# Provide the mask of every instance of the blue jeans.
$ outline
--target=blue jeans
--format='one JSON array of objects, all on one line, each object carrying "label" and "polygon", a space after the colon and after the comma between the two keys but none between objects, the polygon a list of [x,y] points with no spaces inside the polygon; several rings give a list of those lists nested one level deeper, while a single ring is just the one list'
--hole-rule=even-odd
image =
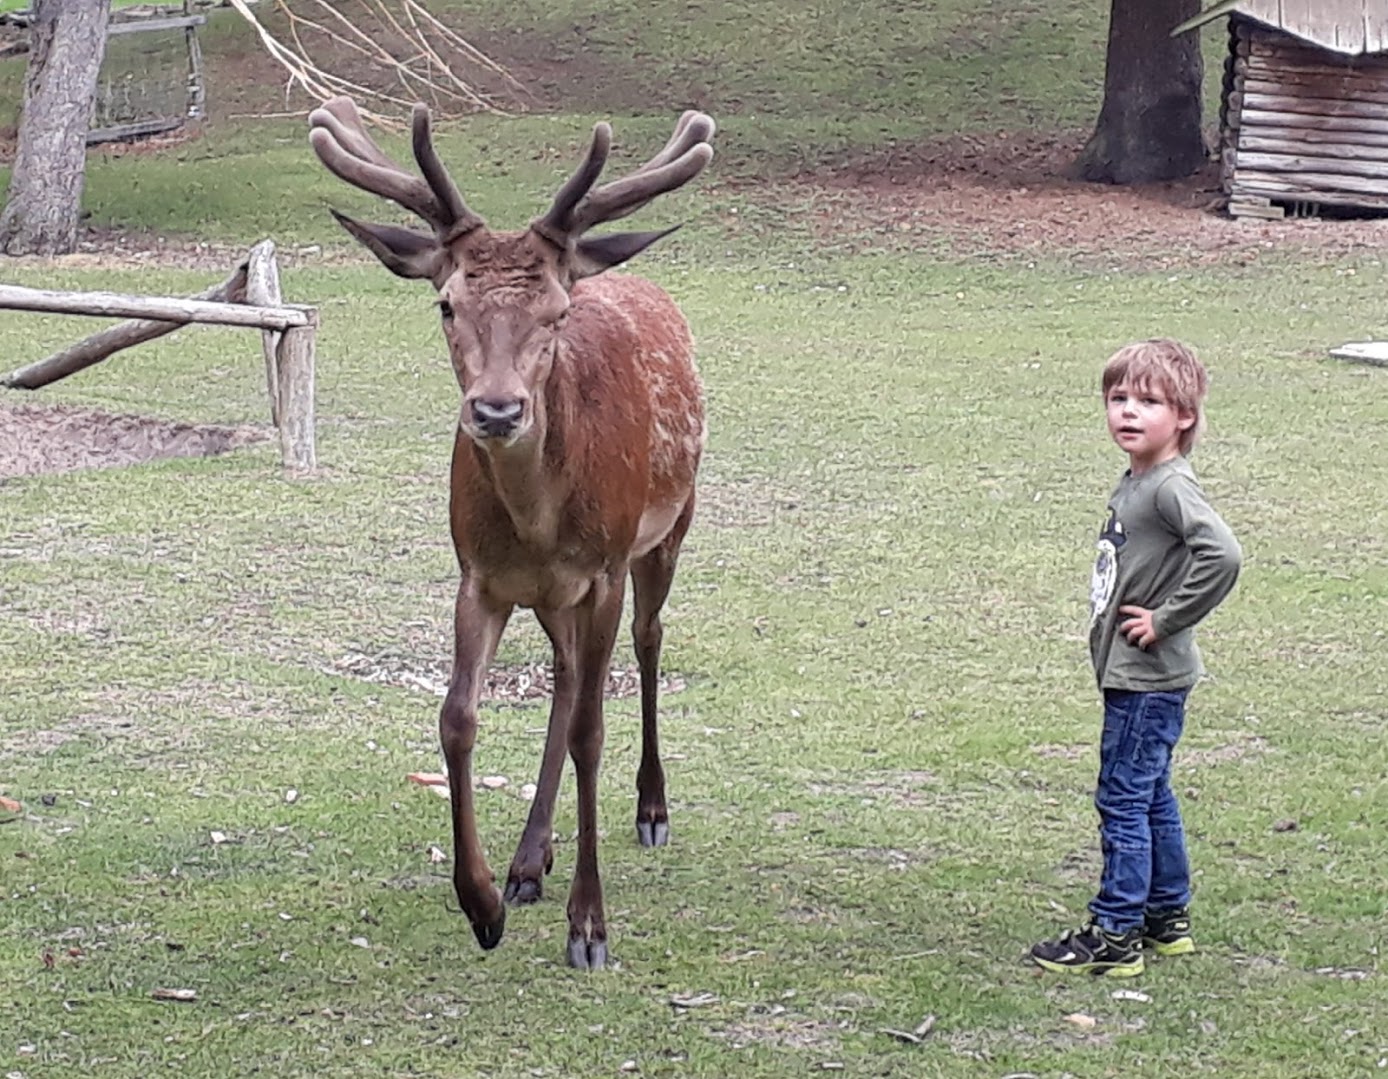
[{"label": "blue jeans", "polygon": [[1099,814],[1104,864],[1099,893],[1088,907],[1096,923],[1106,931],[1120,933],[1143,925],[1145,912],[1182,908],[1190,902],[1190,880],[1183,825],[1170,780],[1172,752],[1182,732],[1189,688],[1157,692],[1104,691],[1105,712],[1100,755],[1101,763],[1095,801]]}]

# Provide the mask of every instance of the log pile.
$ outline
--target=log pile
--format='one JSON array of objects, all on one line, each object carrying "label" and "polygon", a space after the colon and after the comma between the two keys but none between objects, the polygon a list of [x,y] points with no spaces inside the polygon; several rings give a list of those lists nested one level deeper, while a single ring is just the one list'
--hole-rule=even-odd
[{"label": "log pile", "polygon": [[1242,18],[1234,18],[1231,28],[1232,39],[1223,115],[1221,173],[1231,215],[1282,216],[1284,204],[1334,205],[1388,211],[1388,55],[1343,56]]}]

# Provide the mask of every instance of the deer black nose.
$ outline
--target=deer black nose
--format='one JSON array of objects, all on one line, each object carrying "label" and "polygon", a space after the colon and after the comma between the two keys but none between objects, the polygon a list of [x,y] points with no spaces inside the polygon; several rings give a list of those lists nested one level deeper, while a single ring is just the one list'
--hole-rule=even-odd
[{"label": "deer black nose", "polygon": [[473,401],[471,406],[473,419],[479,430],[487,437],[504,437],[512,433],[518,425],[524,409],[524,401],[517,399],[479,399]]}]

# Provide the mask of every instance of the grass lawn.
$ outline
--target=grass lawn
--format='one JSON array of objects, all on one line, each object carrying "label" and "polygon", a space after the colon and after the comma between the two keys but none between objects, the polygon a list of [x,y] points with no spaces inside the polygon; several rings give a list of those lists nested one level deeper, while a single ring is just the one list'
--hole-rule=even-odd
[{"label": "grass lawn", "polygon": [[[1332,223],[1230,233],[1226,256],[1115,235],[1105,253],[973,244],[946,215],[894,236],[841,208],[859,204],[786,177],[798,155],[879,147],[850,114],[936,138],[976,124],[1022,134],[1032,114],[983,79],[962,115],[928,89],[918,118],[874,102],[872,78],[811,79],[824,50],[753,52],[756,40],[808,41],[812,28],[773,5],[651,5],[645,15],[515,3],[504,21],[562,48],[564,19],[630,58],[613,76],[644,88],[682,68],[661,27],[696,18],[685,40],[727,56],[727,144],[706,181],[647,210],[649,224],[689,222],[636,266],[677,296],[696,331],[711,412],[700,507],[666,614],[664,728],[674,841],[648,852],[632,836],[639,713],[634,699],[610,701],[600,814],[613,970],[584,976],[562,966],[574,825],[572,776],[560,790],[555,869],[540,904],[511,912],[503,945],[484,954],[452,906],[446,803],[403,777],[438,765],[432,680],[445,668],[455,567],[446,532],[446,465],[458,398],[426,291],[344,253],[322,205],[370,206],[320,174],[295,123],[219,124],[204,140],[162,153],[93,158],[89,206],[99,224],[246,246],[268,232],[289,248],[285,295],[321,307],[318,474],[286,479],[269,444],[226,456],[0,482],[0,792],[25,805],[0,825],[0,1075],[553,1076],[1140,1076],[1360,1077],[1388,1068],[1382,857],[1388,802],[1382,661],[1388,603],[1385,372],[1328,360],[1328,346],[1381,333],[1386,270],[1375,248],[1261,238],[1336,234]],[[1212,678],[1197,690],[1176,766],[1197,877],[1197,955],[1153,964],[1136,984],[1044,977],[1021,960],[1027,945],[1081,919],[1099,870],[1092,792],[1099,714],[1084,647],[1088,572],[1105,499],[1124,462],[1104,433],[1096,376],[1118,344],[1160,331],[1195,343],[1211,370],[1210,433],[1194,459],[1206,489],[1245,545],[1244,578],[1201,635]],[[21,401],[75,404],[197,422],[263,423],[258,345],[249,333],[205,327],[182,330]],[[896,54],[868,31],[899,15],[903,39],[949,33],[1015,60],[1016,100],[1060,100],[1056,130],[1085,126],[1102,23],[1079,4],[1031,10],[1027,28],[939,3],[934,19],[884,3],[821,15],[825,40]],[[460,122],[444,138],[470,200],[500,225],[533,217],[604,103],[590,93],[567,114]],[[508,782],[478,794],[483,840],[503,871],[523,822],[547,713],[530,702],[486,707],[477,768]],[[162,294],[196,291],[226,271],[177,269],[92,254],[6,267],[12,283]],[[87,322],[1,312],[0,345],[16,366],[90,332]],[[670,107],[618,113],[625,160],[664,139]],[[530,616],[514,619],[498,661],[513,668],[545,657]],[[966,78],[971,54],[960,46],[929,85]],[[154,999],[157,989],[196,989],[192,1002]]]}]

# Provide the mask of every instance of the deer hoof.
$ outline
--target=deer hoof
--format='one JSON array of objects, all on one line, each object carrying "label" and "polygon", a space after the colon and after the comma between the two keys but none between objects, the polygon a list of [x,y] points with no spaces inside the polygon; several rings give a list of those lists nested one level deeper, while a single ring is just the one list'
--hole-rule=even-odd
[{"label": "deer hoof", "polygon": [[500,942],[504,932],[506,917],[505,907],[502,906],[495,920],[488,922],[473,922],[472,927],[479,944],[483,950],[493,950]]},{"label": "deer hoof", "polygon": [[670,833],[668,822],[663,820],[653,821],[642,821],[638,820],[636,824],[638,839],[642,847],[656,847],[668,845]]},{"label": "deer hoof", "polygon": [[523,879],[514,877],[508,880],[503,897],[507,903],[518,905],[526,905],[536,903],[542,896],[543,891],[541,879]]},{"label": "deer hoof", "polygon": [[586,940],[575,936],[568,941],[567,963],[571,968],[583,970],[597,970],[606,966],[607,954],[606,942],[601,940]]}]

